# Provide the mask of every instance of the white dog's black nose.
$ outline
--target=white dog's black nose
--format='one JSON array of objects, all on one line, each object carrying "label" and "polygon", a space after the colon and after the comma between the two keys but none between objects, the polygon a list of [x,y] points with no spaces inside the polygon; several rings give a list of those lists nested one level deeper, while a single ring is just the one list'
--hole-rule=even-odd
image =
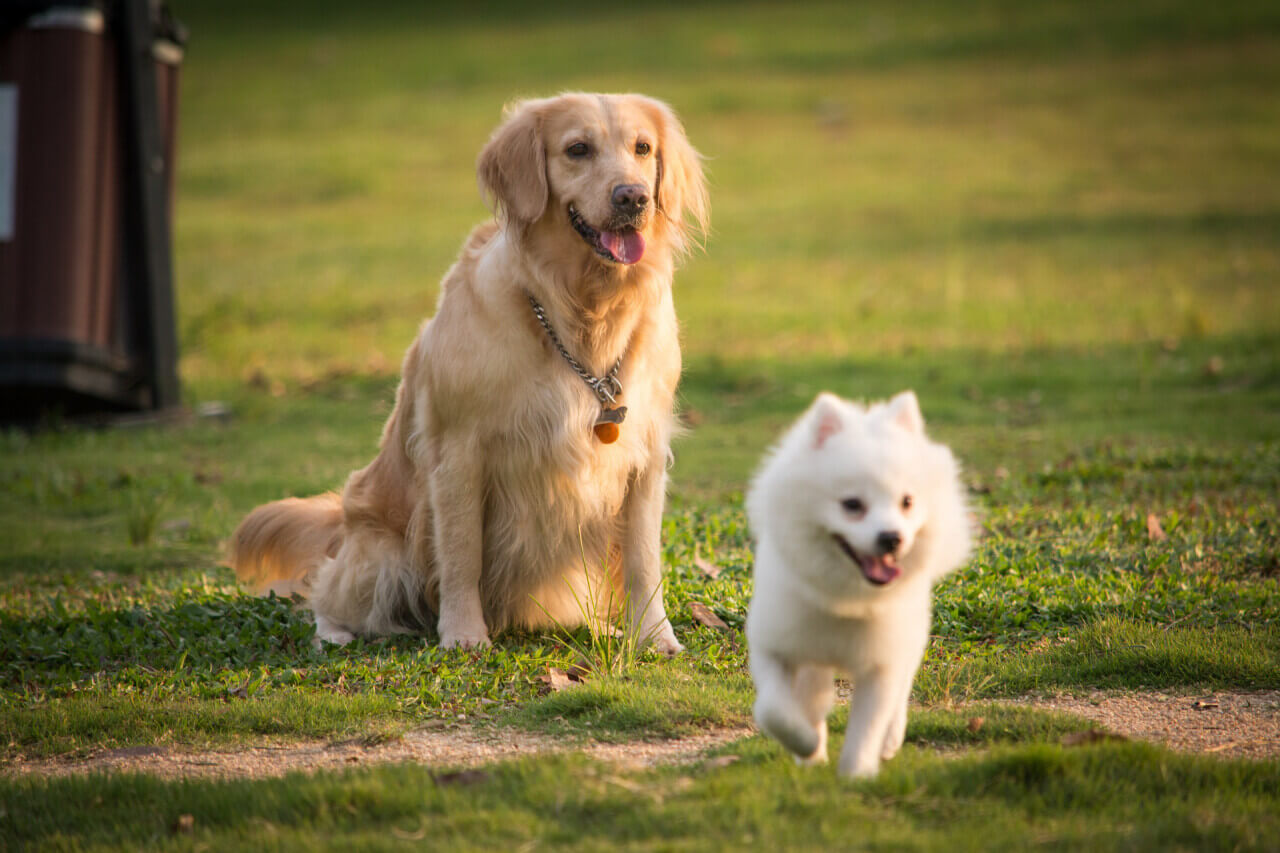
[{"label": "white dog's black nose", "polygon": [[645,210],[650,200],[647,188],[644,184],[627,184],[614,187],[611,194],[611,203],[617,212],[627,214],[635,214]]},{"label": "white dog's black nose", "polygon": [[901,545],[902,541],[902,535],[897,531],[882,531],[877,535],[876,544],[882,554],[888,554],[895,553]]}]

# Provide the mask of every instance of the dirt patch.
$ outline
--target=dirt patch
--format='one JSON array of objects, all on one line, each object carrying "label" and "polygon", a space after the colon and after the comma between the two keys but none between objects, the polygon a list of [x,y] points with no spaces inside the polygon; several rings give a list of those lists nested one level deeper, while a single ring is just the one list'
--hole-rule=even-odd
[{"label": "dirt patch", "polygon": [[[85,759],[15,760],[0,768],[0,775],[60,775],[95,772],[143,772],[165,777],[259,778],[383,763],[411,762],[446,769],[464,769],[522,756],[577,751],[595,759],[630,768],[705,761],[707,750],[755,733],[751,727],[722,729],[683,739],[621,743],[566,744],[564,739],[513,730],[458,725],[412,730],[396,741],[368,745],[359,739],[338,742],[316,741],[278,745],[257,745],[198,752],[159,746],[139,746],[105,751]],[[1259,759],[1280,757],[1280,691],[1200,694],[1148,693],[1093,693],[1001,702],[1078,715],[1097,722],[1110,732],[1132,739],[1156,742],[1180,751]]]},{"label": "dirt patch", "polygon": [[143,772],[163,777],[261,778],[278,776],[297,771],[336,770],[370,764],[409,762],[443,768],[469,768],[522,756],[577,751],[596,759],[630,768],[695,763],[704,759],[707,750],[753,733],[749,728],[722,729],[688,738],[650,742],[567,744],[564,739],[513,730],[452,726],[410,731],[398,740],[372,745],[362,743],[360,739],[336,742],[314,741],[284,745],[255,745],[201,752],[162,747],[132,747],[101,752],[86,759],[17,760],[0,769],[0,774],[63,775],[96,772]]},{"label": "dirt patch", "polygon": [[1018,700],[1016,704],[1076,715],[1098,722],[1109,731],[1133,739],[1159,743],[1179,751],[1249,758],[1272,758],[1280,756],[1280,691],[1224,692],[1207,694],[1143,693],[1112,693],[1096,692],[1080,695],[1064,695],[1051,698]]}]

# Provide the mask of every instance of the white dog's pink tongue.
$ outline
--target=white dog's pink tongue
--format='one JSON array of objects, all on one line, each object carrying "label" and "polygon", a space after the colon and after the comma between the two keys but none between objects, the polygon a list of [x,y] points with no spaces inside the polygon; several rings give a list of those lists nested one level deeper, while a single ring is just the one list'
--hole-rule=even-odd
[{"label": "white dog's pink tongue", "polygon": [[642,258],[645,247],[645,241],[638,231],[617,232],[600,231],[600,243],[618,262],[629,265],[637,262]]},{"label": "white dog's pink tongue", "polygon": [[887,584],[899,575],[900,570],[891,559],[872,557],[861,557],[859,560],[864,576],[873,583],[879,585]]}]

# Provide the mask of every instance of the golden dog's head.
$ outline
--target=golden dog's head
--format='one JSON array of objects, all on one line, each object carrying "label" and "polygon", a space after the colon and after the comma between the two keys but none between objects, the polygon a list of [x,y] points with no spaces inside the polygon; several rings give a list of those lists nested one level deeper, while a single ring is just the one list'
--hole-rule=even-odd
[{"label": "golden dog's head", "polygon": [[536,231],[542,239],[565,244],[609,266],[626,267],[637,263],[654,251],[682,251],[692,227],[705,234],[709,213],[707,193],[698,153],[690,145],[677,118],[666,104],[640,95],[601,95],[572,93],[552,98],[522,101],[509,106],[505,120],[479,155],[478,176],[482,188],[496,201],[506,225],[522,236]]}]

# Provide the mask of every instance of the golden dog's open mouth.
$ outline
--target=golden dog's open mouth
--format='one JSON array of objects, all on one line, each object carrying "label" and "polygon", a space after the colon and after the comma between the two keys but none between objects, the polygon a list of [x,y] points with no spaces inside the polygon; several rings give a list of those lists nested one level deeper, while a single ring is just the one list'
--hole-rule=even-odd
[{"label": "golden dog's open mouth", "polygon": [[571,204],[567,209],[570,221],[574,228],[588,245],[599,255],[607,260],[627,265],[635,264],[643,257],[645,246],[645,238],[633,227],[623,227],[616,230],[599,230],[591,226]]},{"label": "golden dog's open mouth", "polygon": [[849,558],[858,565],[864,576],[870,583],[879,586],[887,584],[897,578],[901,571],[892,554],[888,554],[877,556],[866,556],[858,554],[845,538],[833,532],[832,537]]}]

